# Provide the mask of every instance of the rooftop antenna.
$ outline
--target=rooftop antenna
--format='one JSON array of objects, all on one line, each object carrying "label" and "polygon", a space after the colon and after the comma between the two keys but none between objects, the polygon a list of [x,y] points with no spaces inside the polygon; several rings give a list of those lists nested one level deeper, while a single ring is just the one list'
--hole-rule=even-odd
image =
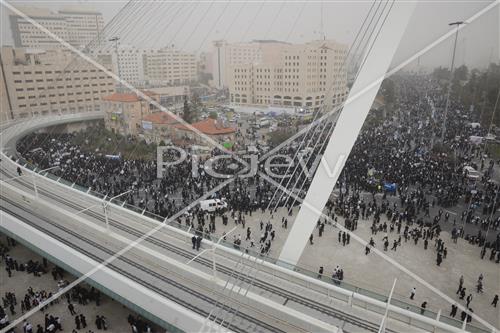
[{"label": "rooftop antenna", "polygon": [[114,43],[114,48],[116,57],[117,69],[117,74],[120,80],[117,87],[118,92],[122,92],[121,75],[120,66],[120,62],[118,46],[118,42],[120,38],[116,36],[113,37],[109,39],[109,41]]},{"label": "rooftop antenna", "polygon": [[323,38],[324,41],[326,38],[324,31],[323,14],[323,1],[321,1],[320,4],[320,32]]}]

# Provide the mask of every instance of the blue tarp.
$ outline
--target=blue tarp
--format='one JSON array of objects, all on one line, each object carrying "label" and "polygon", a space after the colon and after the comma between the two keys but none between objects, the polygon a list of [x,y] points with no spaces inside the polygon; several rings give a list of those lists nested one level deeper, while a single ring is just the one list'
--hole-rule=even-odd
[{"label": "blue tarp", "polygon": [[105,159],[106,158],[113,160],[120,160],[120,155],[105,155]]},{"label": "blue tarp", "polygon": [[384,190],[391,192],[395,192],[396,190],[397,185],[394,183],[384,183]]}]

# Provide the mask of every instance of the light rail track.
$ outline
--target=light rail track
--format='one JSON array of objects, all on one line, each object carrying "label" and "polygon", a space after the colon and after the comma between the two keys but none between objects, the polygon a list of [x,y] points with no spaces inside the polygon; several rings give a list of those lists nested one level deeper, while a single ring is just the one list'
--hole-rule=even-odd
[{"label": "light rail track", "polygon": [[[204,317],[209,316],[209,312],[191,303],[184,300],[184,299],[134,275],[112,263],[108,263],[107,267],[175,302]],[[124,256],[121,256],[116,259],[136,268],[150,276],[162,281],[185,293],[189,294],[201,300],[205,303],[211,305],[216,303],[215,299],[190,288],[183,284],[152,270],[151,269]],[[99,256],[72,242],[67,238],[49,230],[25,217],[3,204],[1,210],[13,216],[27,224],[100,263],[104,262],[106,259]],[[30,212],[30,215],[60,230],[64,233],[84,242],[92,247],[112,256],[115,252],[88,238],[57,223],[53,222],[37,213]],[[270,332],[283,333],[288,332],[273,326],[264,321],[258,319],[247,314],[243,311],[239,311],[236,316],[256,326],[256,331],[261,332]],[[223,326],[235,332],[246,332],[248,331],[235,325],[222,320],[220,317],[211,316],[210,319]],[[24,208],[0,194],[0,198],[10,205],[24,211]],[[235,309],[220,302],[218,303],[226,313],[234,313]],[[293,325],[293,332],[305,332],[305,331]],[[168,273],[172,274],[172,270]]]},{"label": "light rail track", "polygon": [[[288,300],[287,304],[294,302],[301,305],[345,323],[358,328],[373,332],[378,332],[379,328],[379,324],[368,321],[369,320],[359,318],[353,315],[326,305],[293,292],[261,280],[257,278],[253,280],[246,275],[241,273],[221,264],[217,264],[217,271],[227,276],[233,276],[244,283],[253,283],[253,287],[273,294]],[[164,241],[154,236],[150,236],[143,241],[145,241],[175,254],[184,258],[190,260],[195,256],[192,252]],[[57,202],[77,211],[87,208],[72,202],[66,198],[42,188],[38,188],[39,193]],[[143,232],[131,226],[122,223],[110,217],[109,218],[109,225],[126,233],[138,238],[143,236]],[[86,210],[83,214],[105,223],[104,216],[91,210]],[[197,257],[194,261],[210,269],[212,268],[212,261],[202,257]],[[15,182],[31,191],[33,190],[32,184],[21,179],[14,179]],[[1,169],[0,172],[6,176],[11,177],[14,176]],[[396,332],[389,329],[386,332]]]}]

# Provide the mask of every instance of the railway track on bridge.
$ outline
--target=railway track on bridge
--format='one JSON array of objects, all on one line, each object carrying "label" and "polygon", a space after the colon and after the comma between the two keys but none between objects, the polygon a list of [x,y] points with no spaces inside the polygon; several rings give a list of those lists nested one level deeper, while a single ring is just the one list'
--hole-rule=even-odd
[{"label": "railway track on bridge", "polygon": [[[233,313],[242,319],[255,325],[258,332],[269,332],[282,333],[291,332],[280,329],[254,317],[249,316],[242,311],[226,305],[219,301],[196,291],[184,285],[124,256],[120,256],[115,260],[119,260],[144,272],[151,276],[204,301],[210,304],[219,304],[227,315]],[[107,267],[173,301],[204,317],[208,317],[215,322],[232,331],[244,333],[248,331],[230,323],[236,320],[228,322],[218,316],[211,315],[209,312],[186,301],[181,297],[176,296],[159,287],[132,274],[112,263],[108,263]],[[99,263],[103,263],[106,259],[99,256],[77,245],[66,238],[53,232],[48,229],[33,222],[21,215],[4,206],[0,209],[38,230],[85,255]],[[115,255],[115,252],[88,238],[57,223],[52,222],[48,219],[39,214],[30,212],[31,215],[60,230],[111,256]],[[24,208],[0,194],[0,198],[5,201],[21,210]],[[305,332],[304,330],[296,326],[292,326],[293,332]]]},{"label": "railway track on bridge", "polygon": [[[245,283],[252,283],[254,287],[284,298],[290,302],[294,302],[342,322],[358,328],[373,332],[378,332],[380,324],[371,322],[340,310],[326,305],[275,285],[270,284],[257,278],[253,279],[249,276],[221,264],[217,264],[217,271],[230,277],[234,277]],[[154,236],[149,236],[145,241],[168,251],[176,254],[186,259],[191,260],[195,255],[190,251],[166,242]],[[57,202],[75,210],[79,211],[86,208],[71,201],[66,198],[45,189],[39,188],[39,193]],[[124,224],[110,217],[109,222],[111,226],[133,236],[138,238],[143,236],[143,232],[133,227]],[[198,256],[194,261],[208,268],[212,269],[212,261]],[[105,223],[104,217],[97,213],[90,210],[83,212],[88,216]],[[19,179],[15,179],[16,183],[32,191],[33,189],[32,184]],[[1,173],[9,177],[13,176],[2,169]],[[394,333],[394,331],[388,329],[385,331]],[[344,328],[344,332],[349,331]]]}]

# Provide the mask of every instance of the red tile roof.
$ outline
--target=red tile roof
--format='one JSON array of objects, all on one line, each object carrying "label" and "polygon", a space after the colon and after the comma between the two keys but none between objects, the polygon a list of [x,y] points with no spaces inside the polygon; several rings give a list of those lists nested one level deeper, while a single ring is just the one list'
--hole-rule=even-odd
[{"label": "red tile roof", "polygon": [[151,114],[147,115],[142,119],[145,121],[149,121],[155,124],[174,124],[179,123],[179,121],[169,114],[165,112],[156,112]]},{"label": "red tile roof", "polygon": [[[236,128],[232,127],[223,127],[217,120],[210,118],[206,119],[192,124],[190,125],[195,128],[201,132],[208,135],[216,135],[231,134],[236,132]],[[191,131],[191,129],[182,124],[177,124],[179,125],[175,125],[176,128],[182,130]]]},{"label": "red tile roof", "polygon": [[[141,100],[143,99],[134,93],[116,93],[116,92],[111,95],[105,96],[104,95],[103,100],[107,101],[118,102],[136,102]],[[156,95],[155,93],[148,91],[143,91],[144,95],[151,96]]]}]

